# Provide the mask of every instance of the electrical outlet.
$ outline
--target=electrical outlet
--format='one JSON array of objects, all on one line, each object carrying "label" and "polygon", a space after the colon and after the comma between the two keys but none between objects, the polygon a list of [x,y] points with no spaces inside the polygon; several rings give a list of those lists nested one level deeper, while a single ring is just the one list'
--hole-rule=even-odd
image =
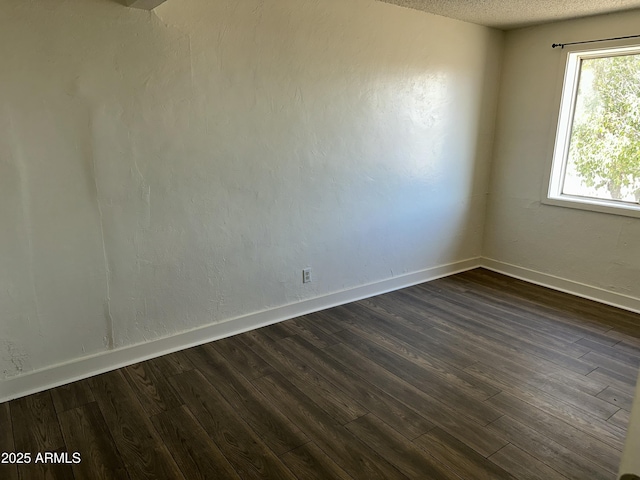
[{"label": "electrical outlet", "polygon": [[303,270],[303,283],[309,283],[312,281],[311,272],[311,268],[306,268],[304,269]]}]

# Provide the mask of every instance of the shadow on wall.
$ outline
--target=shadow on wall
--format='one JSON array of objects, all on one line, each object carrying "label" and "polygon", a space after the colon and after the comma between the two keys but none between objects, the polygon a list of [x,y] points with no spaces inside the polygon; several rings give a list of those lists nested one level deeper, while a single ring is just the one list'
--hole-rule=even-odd
[{"label": "shadow on wall", "polygon": [[152,10],[168,0],[110,0],[122,5],[135,8],[147,10]]}]

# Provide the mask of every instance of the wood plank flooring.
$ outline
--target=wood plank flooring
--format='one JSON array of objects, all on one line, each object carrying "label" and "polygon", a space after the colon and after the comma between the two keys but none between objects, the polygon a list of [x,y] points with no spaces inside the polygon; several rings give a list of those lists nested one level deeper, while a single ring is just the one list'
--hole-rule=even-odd
[{"label": "wood plank flooring", "polygon": [[82,462],[75,464],[0,465],[1,479],[322,479],[524,479],[528,480],[615,479],[624,439],[640,360],[640,316],[519,281],[480,268],[439,280],[323,311],[128,367],[0,405],[0,452],[37,452],[80,453]]}]

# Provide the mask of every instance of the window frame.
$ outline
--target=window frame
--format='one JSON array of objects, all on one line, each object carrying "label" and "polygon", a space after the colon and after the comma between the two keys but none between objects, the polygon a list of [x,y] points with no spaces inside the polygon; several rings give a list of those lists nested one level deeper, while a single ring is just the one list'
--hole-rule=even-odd
[{"label": "window frame", "polygon": [[577,98],[582,59],[589,59],[632,54],[640,54],[640,43],[636,42],[627,42],[605,47],[584,48],[579,46],[571,48],[566,47],[563,57],[565,68],[559,82],[561,86],[561,95],[558,104],[557,123],[551,149],[551,163],[548,170],[549,174],[542,200],[544,204],[640,218],[640,204],[606,199],[602,199],[565,194],[562,191],[567,166],[573,120]]}]

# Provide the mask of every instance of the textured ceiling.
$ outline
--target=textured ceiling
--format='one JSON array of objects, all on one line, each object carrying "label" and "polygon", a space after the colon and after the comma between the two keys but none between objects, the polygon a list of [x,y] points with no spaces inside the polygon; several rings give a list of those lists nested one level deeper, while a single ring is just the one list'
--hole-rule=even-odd
[{"label": "textured ceiling", "polygon": [[487,26],[503,29],[510,29],[530,25],[599,14],[640,8],[640,0],[378,0],[431,13]]}]

